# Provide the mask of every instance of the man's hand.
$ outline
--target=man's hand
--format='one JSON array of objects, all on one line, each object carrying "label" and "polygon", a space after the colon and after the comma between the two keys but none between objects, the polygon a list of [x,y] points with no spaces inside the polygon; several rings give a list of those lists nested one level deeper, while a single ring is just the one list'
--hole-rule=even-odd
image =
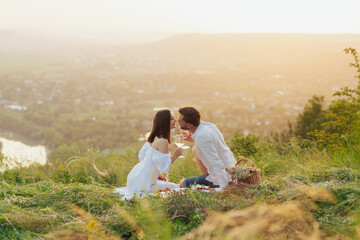
[{"label": "man's hand", "polygon": [[180,132],[181,135],[183,135],[183,139],[186,141],[190,142],[194,142],[192,138],[191,139],[192,133],[188,131],[186,132]]},{"label": "man's hand", "polygon": [[164,177],[164,176],[160,174],[158,177],[158,180],[167,181],[166,177]]}]

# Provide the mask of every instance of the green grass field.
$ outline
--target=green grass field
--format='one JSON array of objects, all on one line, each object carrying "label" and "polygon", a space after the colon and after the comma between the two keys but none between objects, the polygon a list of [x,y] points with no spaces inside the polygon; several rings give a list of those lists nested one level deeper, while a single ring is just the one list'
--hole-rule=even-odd
[{"label": "green grass field", "polygon": [[[354,151],[341,154],[318,150],[314,148],[301,149],[294,140],[287,152],[280,154],[272,143],[264,144],[259,154],[252,158],[254,162],[262,171],[262,185],[246,188],[237,188],[230,191],[215,193],[204,193],[194,190],[188,191],[184,194],[172,193],[167,198],[156,195],[130,201],[120,201],[120,195],[112,193],[113,188],[126,185],[126,175],[137,162],[137,154],[139,147],[130,147],[120,154],[111,153],[107,156],[94,149],[83,151],[74,146],[63,146],[53,153],[53,159],[45,166],[37,166],[8,170],[0,174],[0,239],[194,239],[355,239],[359,239],[360,223],[360,189],[359,180],[360,174],[358,152]],[[185,159],[176,161],[170,170],[170,181],[179,182],[182,178],[200,174],[195,162],[188,150]]]}]

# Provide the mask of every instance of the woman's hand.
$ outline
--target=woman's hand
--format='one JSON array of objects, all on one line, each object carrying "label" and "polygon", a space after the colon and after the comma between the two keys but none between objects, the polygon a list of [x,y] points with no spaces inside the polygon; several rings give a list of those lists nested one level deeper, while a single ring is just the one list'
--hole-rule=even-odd
[{"label": "woman's hand", "polygon": [[179,157],[182,155],[182,148],[177,148],[174,153],[171,157],[172,162],[173,162]]},{"label": "woman's hand", "polygon": [[180,148],[177,148],[174,153],[174,154],[176,157],[177,158],[181,156],[182,154],[182,150],[184,149]]},{"label": "woman's hand", "polygon": [[158,176],[158,180],[167,181],[166,177],[161,174]]}]

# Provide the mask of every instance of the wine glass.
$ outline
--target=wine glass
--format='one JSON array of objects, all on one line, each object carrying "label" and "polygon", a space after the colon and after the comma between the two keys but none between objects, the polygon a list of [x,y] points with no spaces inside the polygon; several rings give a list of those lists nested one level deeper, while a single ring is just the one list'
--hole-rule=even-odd
[{"label": "wine glass", "polygon": [[[182,135],[180,134],[176,134],[175,137],[175,145],[179,148],[183,148],[184,144],[184,139]],[[184,156],[179,156],[179,158],[184,158]]]},{"label": "wine glass", "polygon": [[[186,130],[182,130],[181,132],[180,130],[180,134],[181,136],[184,140],[188,138],[189,134],[190,133]],[[184,142],[184,146],[183,144],[182,149],[189,149],[189,146],[185,145],[185,140]]]}]

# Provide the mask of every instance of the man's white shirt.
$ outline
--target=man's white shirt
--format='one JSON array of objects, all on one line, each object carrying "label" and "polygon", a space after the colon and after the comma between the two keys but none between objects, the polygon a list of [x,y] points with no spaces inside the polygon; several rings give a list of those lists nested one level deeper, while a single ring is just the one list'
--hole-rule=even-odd
[{"label": "man's white shirt", "polygon": [[207,122],[202,121],[195,131],[191,136],[194,141],[195,145],[196,152],[202,162],[207,169],[209,174],[205,179],[212,182],[216,185],[218,185],[222,188],[226,187],[230,181],[232,181],[230,174],[224,168],[236,166],[236,161],[230,149],[226,144],[224,139],[220,131],[214,124]]}]

